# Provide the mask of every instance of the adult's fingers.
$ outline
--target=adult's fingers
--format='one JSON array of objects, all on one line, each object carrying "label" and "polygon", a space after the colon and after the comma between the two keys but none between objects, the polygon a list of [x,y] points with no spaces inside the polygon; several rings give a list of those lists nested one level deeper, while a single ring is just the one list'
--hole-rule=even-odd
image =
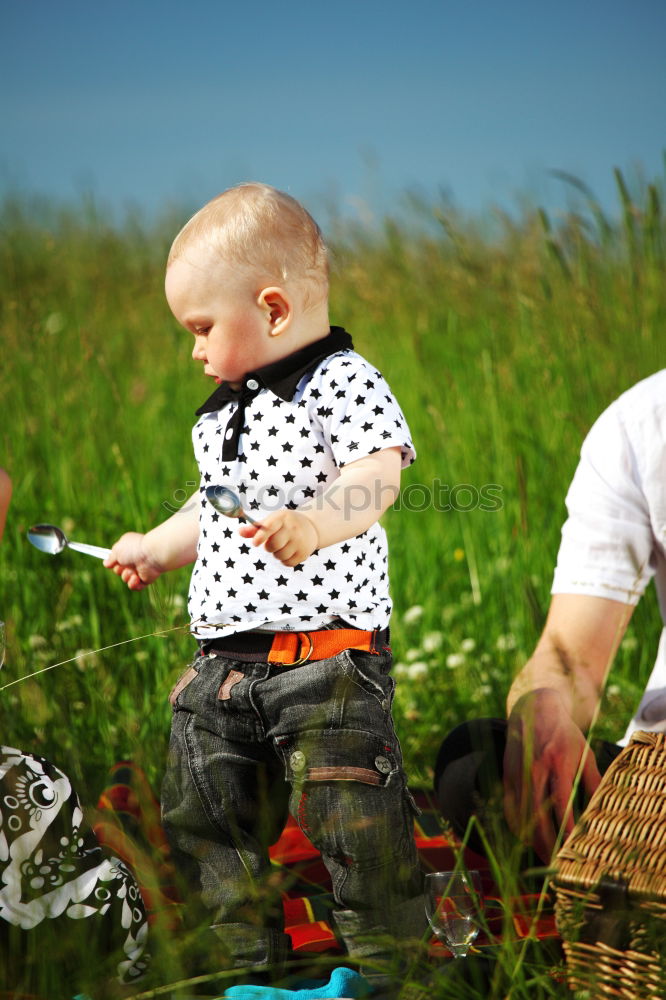
[{"label": "adult's fingers", "polygon": [[581,782],[588,797],[591,797],[597,789],[601,781],[601,775],[598,769],[595,757],[591,749],[587,746],[583,760],[583,768],[581,778]]},{"label": "adult's fingers", "polygon": [[524,753],[524,748],[521,741],[508,739],[504,762],[504,805],[507,822],[514,835],[524,843],[530,844],[544,863],[548,863],[557,841],[558,824],[566,814],[568,801],[567,786],[570,793],[573,777],[570,768],[563,766],[561,781],[553,771],[552,763],[546,758],[535,759],[528,763]]},{"label": "adult's fingers", "polygon": [[532,785],[529,805],[530,811],[527,821],[530,827],[528,839],[541,860],[545,863],[549,861],[556,842],[557,833],[553,818],[552,775],[545,762],[540,762],[532,765]]}]

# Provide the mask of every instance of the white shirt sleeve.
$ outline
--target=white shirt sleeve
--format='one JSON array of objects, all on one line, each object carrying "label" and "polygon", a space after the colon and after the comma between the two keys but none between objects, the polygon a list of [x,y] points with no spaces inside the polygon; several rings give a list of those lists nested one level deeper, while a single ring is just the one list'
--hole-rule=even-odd
[{"label": "white shirt sleeve", "polygon": [[356,354],[332,358],[318,373],[317,404],[313,416],[330,448],[338,468],[382,450],[398,446],[401,450],[401,467],[405,468],[414,462],[416,455],[406,420],[399,405],[387,383],[379,371],[363,358]]},{"label": "white shirt sleeve", "polygon": [[582,447],[580,461],[566,498],[568,517],[564,525],[551,593],[577,593],[608,598],[635,605],[655,572],[655,543],[646,496],[642,488],[636,455],[622,418],[621,408],[616,400],[599,418],[590,431]]}]

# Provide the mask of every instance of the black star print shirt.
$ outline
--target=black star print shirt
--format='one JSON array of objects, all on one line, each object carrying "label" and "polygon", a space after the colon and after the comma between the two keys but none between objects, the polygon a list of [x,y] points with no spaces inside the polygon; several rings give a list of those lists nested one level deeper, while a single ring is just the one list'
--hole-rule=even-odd
[{"label": "black star print shirt", "polygon": [[[286,567],[262,548],[254,548],[238,533],[238,522],[216,512],[204,497],[208,485],[228,486],[240,495],[244,509],[260,522],[261,516],[285,507],[294,509],[321,496],[339,477],[341,467],[385,448],[401,447],[403,468],[414,461],[415,453],[404,416],[382,375],[353,350],[350,336],[337,327],[326,337],[278,363],[248,374],[238,392],[223,383],[197,413],[201,415],[193,430],[193,443],[201,474],[201,514],[198,553],[191,580],[189,602],[193,635],[203,639],[248,629],[313,630],[339,616],[362,630],[387,627],[391,609],[388,585],[386,537],[378,522],[361,535],[319,550],[297,567]],[[360,492],[348,501],[357,506],[366,499]]]}]

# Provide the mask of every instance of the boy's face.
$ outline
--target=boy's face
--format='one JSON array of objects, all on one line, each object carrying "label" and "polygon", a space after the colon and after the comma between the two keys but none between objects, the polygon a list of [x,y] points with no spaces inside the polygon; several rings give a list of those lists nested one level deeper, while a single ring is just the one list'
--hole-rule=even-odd
[{"label": "boy's face", "polygon": [[219,383],[225,381],[237,386],[249,371],[258,369],[280,357],[280,347],[271,333],[270,314],[261,304],[249,278],[216,261],[211,262],[211,252],[205,248],[194,247],[171,264],[166,273],[165,290],[168,303],[178,322],[195,336],[192,358],[204,363],[204,373]]}]

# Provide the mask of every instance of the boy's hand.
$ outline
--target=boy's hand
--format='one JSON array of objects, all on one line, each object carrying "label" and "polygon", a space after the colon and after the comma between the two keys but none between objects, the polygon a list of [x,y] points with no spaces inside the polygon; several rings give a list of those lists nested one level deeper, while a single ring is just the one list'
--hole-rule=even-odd
[{"label": "boy's hand", "polygon": [[130,590],[142,590],[160,576],[164,570],[145,550],[144,542],[145,534],[129,531],[120,537],[113,546],[109,555],[104,561],[103,565],[121,577]]},{"label": "boy's hand", "polygon": [[307,515],[299,512],[284,509],[262,518],[261,523],[256,525],[242,524],[239,531],[243,537],[252,538],[254,546],[264,545],[265,549],[287,566],[294,566],[304,561],[319,547],[319,540],[316,528]]}]

